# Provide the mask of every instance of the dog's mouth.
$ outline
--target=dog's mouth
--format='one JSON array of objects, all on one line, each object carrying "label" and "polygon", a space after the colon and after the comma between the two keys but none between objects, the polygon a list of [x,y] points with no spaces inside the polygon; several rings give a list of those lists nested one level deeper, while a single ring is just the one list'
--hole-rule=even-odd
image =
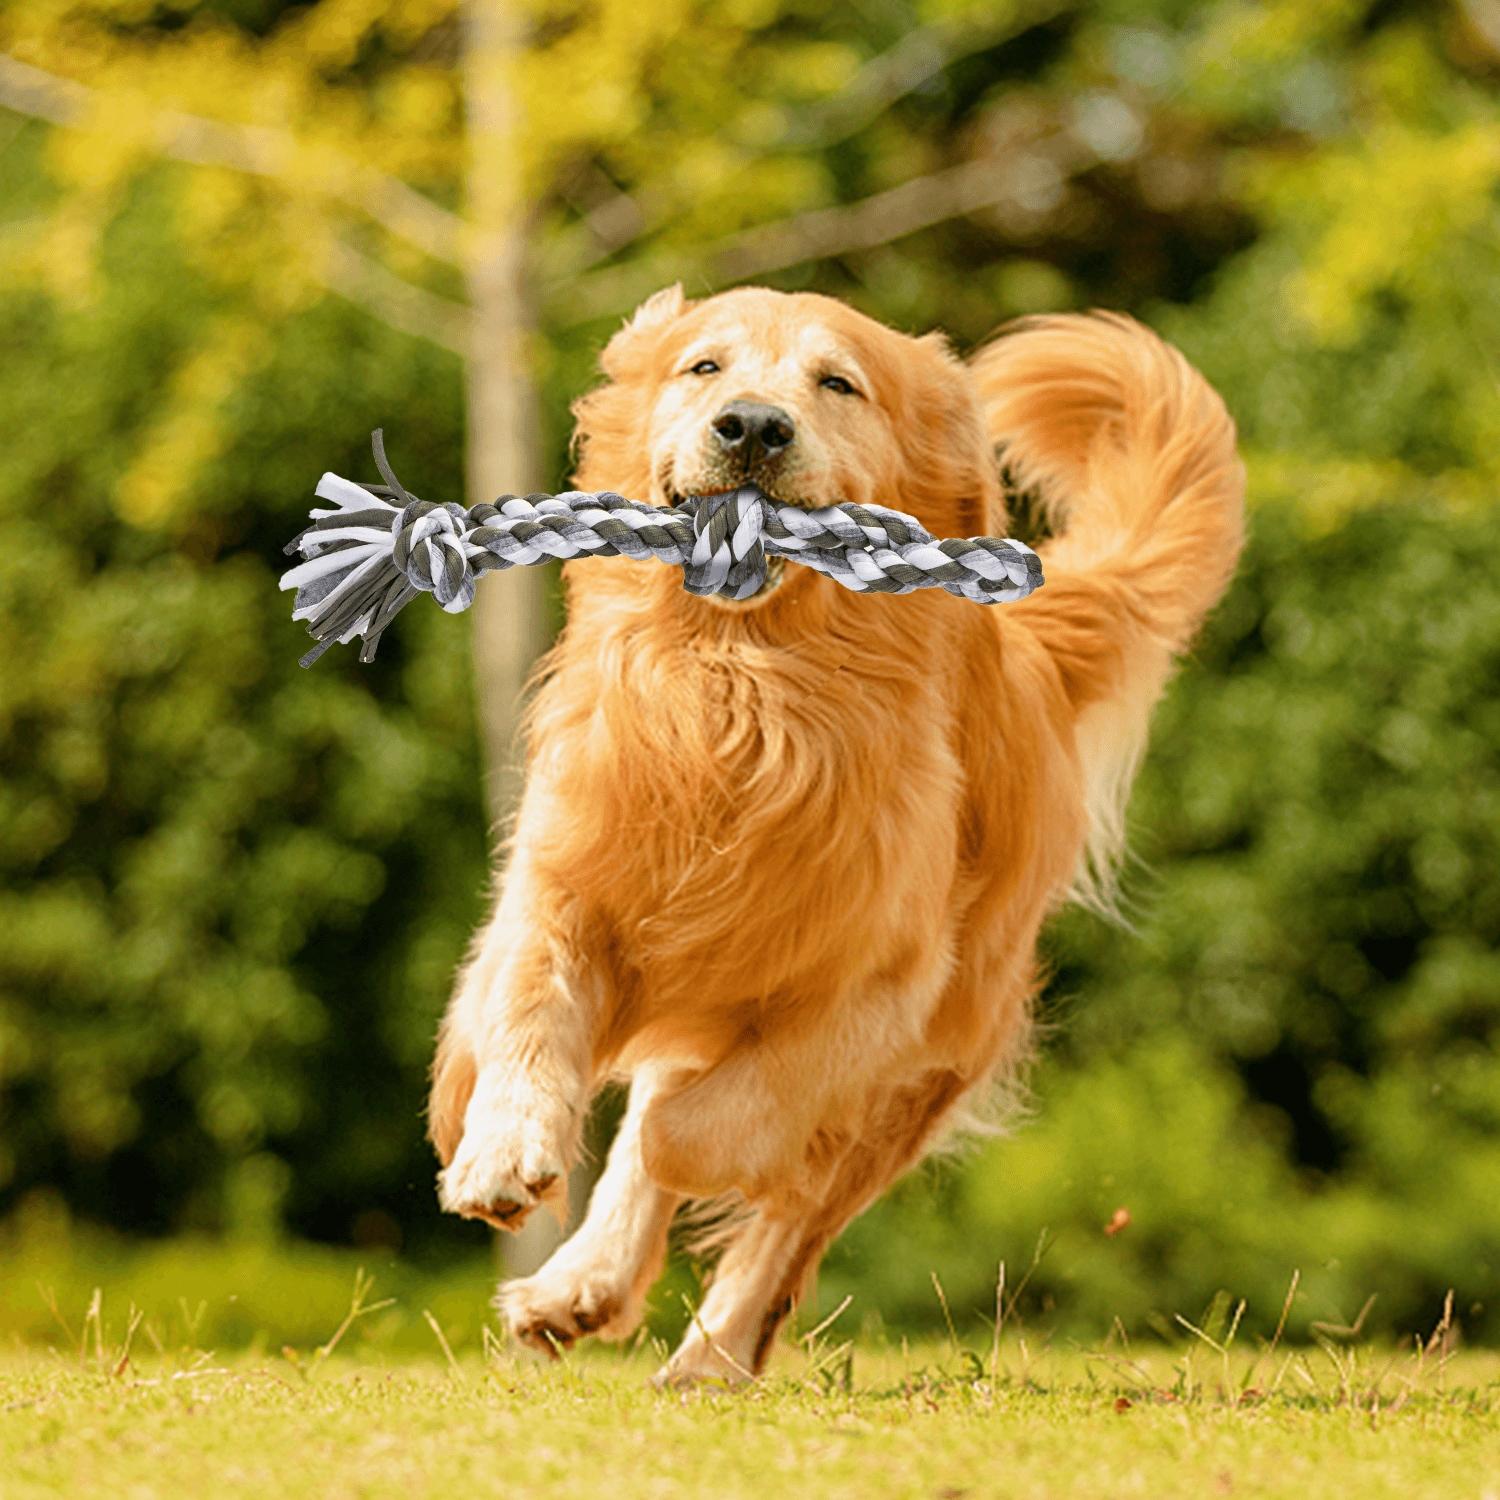
[{"label": "dog's mouth", "polygon": [[[711,602],[726,607],[737,608],[762,602],[781,586],[786,572],[786,558],[779,556],[767,556],[765,560],[765,577],[759,588],[743,598],[735,599],[717,595],[710,596]],[[742,486],[706,486],[685,492],[672,485],[663,485],[668,505],[675,507],[685,506],[689,500],[715,494],[726,493]],[[756,485],[770,498],[792,504],[805,504],[802,500],[773,492],[764,485]]]}]

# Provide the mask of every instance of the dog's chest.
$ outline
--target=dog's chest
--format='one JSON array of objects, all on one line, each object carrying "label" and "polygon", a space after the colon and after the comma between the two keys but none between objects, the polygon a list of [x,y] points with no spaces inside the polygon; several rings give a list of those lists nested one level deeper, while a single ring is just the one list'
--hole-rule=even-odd
[{"label": "dog's chest", "polygon": [[920,701],[920,685],[890,677],[728,670],[721,664],[675,663],[671,671],[641,672],[604,690],[557,750],[560,801],[577,811],[567,865],[572,888],[607,922],[616,959],[654,994],[766,995],[886,963],[914,928],[933,931],[951,887],[962,784],[940,707]]}]

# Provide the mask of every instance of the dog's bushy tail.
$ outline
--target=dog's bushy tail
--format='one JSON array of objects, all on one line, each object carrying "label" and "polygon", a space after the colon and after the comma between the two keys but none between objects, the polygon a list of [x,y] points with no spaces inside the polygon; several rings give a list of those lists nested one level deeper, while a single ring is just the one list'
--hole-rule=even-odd
[{"label": "dog's bushy tail", "polygon": [[1035,497],[1053,536],[1040,544],[1047,585],[1029,599],[1007,606],[1007,621],[1031,630],[1053,659],[1077,715],[1077,740],[1090,817],[1088,851],[1073,894],[1088,905],[1114,910],[1115,868],[1123,850],[1125,803],[1146,742],[1149,717],[1173,664],[1231,578],[1242,540],[1244,479],[1232,421],[1221,399],[1183,356],[1133,319],[1099,313],[1038,318],[1012,326],[972,361],[988,431],[1015,486]]}]

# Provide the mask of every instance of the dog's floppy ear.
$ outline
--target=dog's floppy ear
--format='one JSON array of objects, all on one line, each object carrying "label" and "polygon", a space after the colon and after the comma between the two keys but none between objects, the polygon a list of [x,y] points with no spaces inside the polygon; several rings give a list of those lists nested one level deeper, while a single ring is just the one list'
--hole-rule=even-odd
[{"label": "dog's floppy ear", "polygon": [[946,334],[934,331],[914,340],[920,355],[910,366],[907,389],[914,403],[905,423],[903,438],[918,491],[926,488],[933,518],[953,535],[995,534],[1004,519],[995,461],[985,436],[982,415],[971,373],[956,355]]},{"label": "dog's floppy ear", "polygon": [[600,361],[604,374],[618,379],[628,366],[632,352],[641,348],[647,336],[674,321],[689,305],[679,282],[650,295],[636,310],[627,322],[612,338],[602,353]]},{"label": "dog's floppy ear", "polygon": [[585,488],[621,487],[628,493],[644,494],[651,481],[645,458],[645,430],[650,406],[641,393],[652,365],[649,358],[656,336],[690,307],[680,284],[674,284],[648,297],[610,341],[599,359],[606,381],[580,397],[572,406],[576,424],[572,446],[577,460],[573,481]]}]

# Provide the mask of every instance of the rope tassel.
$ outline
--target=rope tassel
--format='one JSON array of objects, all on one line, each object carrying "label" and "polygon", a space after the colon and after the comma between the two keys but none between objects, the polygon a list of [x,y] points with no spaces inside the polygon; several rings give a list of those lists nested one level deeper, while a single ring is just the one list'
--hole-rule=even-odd
[{"label": "rope tassel", "polygon": [[768,557],[781,557],[814,569],[854,592],[902,594],[930,586],[985,605],[1022,599],[1043,583],[1041,559],[1019,541],[993,538],[937,540],[912,516],[890,508],[846,503],[811,510],[774,500],[752,485],[662,509],[609,492],[514,496],[469,508],[418,500],[397,480],[386,458],[381,430],[371,441],[383,485],[362,485],[325,472],[315,493],[335,508],[311,510],[312,524],[284,549],[304,560],[281,575],[280,588],[295,591],[293,618],[304,621],[317,644],[300,661],[307,668],[333,643],[361,639],[360,661],[373,660],[381,633],[417,593],[431,593],[446,612],[469,609],[481,573],[581,556],[650,558],[682,568],[688,592],[743,600],[764,585]]}]

